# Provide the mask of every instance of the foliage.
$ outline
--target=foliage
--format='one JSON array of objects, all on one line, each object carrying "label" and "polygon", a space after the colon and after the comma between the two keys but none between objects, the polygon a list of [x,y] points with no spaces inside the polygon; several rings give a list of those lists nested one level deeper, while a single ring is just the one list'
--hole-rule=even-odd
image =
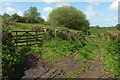
[{"label": "foliage", "polygon": [[17,21],[15,22],[24,22],[25,18],[24,20],[24,17],[20,16],[16,13],[12,15],[13,19]]},{"label": "foliage", "polygon": [[11,16],[9,14],[5,13],[2,15],[3,20],[4,19],[9,18]]},{"label": "foliage", "polygon": [[92,61],[94,58],[99,52],[99,46],[97,45],[91,44],[87,44],[85,47],[81,48],[78,54],[78,59],[81,59],[87,61]]},{"label": "foliage", "polygon": [[89,30],[91,34],[97,36],[101,33],[107,32],[109,30],[103,30],[101,29],[97,30],[93,28],[94,29],[91,29]]},{"label": "foliage", "polygon": [[55,38],[51,39],[50,41],[46,41],[43,45],[45,47],[47,47],[51,49],[51,50],[60,54],[61,53],[62,54],[66,54],[64,55],[69,54],[73,52],[74,52],[74,50],[73,45],[72,45],[68,42],[59,38],[57,38],[53,39]]},{"label": "foliage", "polygon": [[20,16],[16,13],[11,16],[9,14],[5,13],[2,15],[2,19],[4,19],[4,20],[10,17],[14,18],[12,19],[14,20],[18,21],[16,22],[27,23],[38,23],[43,24],[44,22],[44,20],[41,16],[40,18],[40,13],[38,11],[36,7],[32,7],[32,5],[28,10],[24,12],[24,16]]},{"label": "foliage", "polygon": [[86,16],[79,10],[78,10],[75,8],[71,6],[63,6],[65,7],[61,7],[54,9],[53,10],[49,15],[49,21],[50,21],[52,25],[58,26],[62,26],[67,27],[71,29],[81,30],[85,31],[89,29],[89,23],[87,19],[86,21]]},{"label": "foliage", "polygon": [[3,18],[2,22],[3,20],[3,26],[2,26],[4,31],[3,31],[2,35],[3,33],[2,38],[2,72],[4,80],[6,78],[10,79],[9,78],[15,77],[13,76],[15,71],[17,67],[24,63],[24,56],[18,52],[16,48],[14,47],[15,45],[15,43],[12,38],[13,38],[13,36],[11,32],[8,30],[10,30],[10,26],[14,23],[14,19],[13,21],[12,17],[7,17],[9,18]]},{"label": "foliage", "polygon": [[1,38],[3,39],[2,42],[3,40],[2,45],[2,66],[3,68],[2,69],[3,73],[2,71],[3,75],[3,78],[10,78],[15,77],[13,76],[15,71],[17,67],[24,63],[24,56],[18,52],[16,48],[14,47],[15,45],[14,41],[10,38],[12,38],[10,34],[12,33],[9,33],[9,35],[5,37]]},{"label": "foliage", "polygon": [[[15,24],[16,19],[15,21],[12,17],[4,17],[6,18],[2,18],[2,30],[5,31],[7,32],[5,33],[9,32],[10,28],[10,27],[14,22]],[[3,35],[5,36],[4,33]]]},{"label": "foliage", "polygon": [[4,80],[6,78],[10,79],[8,78],[13,78],[14,77],[14,73],[17,67],[23,64],[24,62],[24,56],[19,53],[18,51],[14,50],[14,51],[10,49],[6,46],[3,45],[2,48],[2,72]]},{"label": "foliage", "polygon": [[30,47],[30,51],[27,53],[30,53],[38,57],[40,57],[42,52],[44,51],[44,50],[36,45]]},{"label": "foliage", "polygon": [[116,40],[109,42],[105,45],[103,46],[105,46],[103,51],[104,51],[103,55],[104,59],[104,62],[110,71],[120,77],[120,66],[119,64],[120,60],[119,62],[120,58],[120,46],[119,48],[120,44],[120,39],[116,39]]},{"label": "foliage", "polygon": [[30,23],[44,23],[44,18],[43,20],[40,16],[40,13],[38,11],[36,7],[32,7],[32,5],[28,10],[24,12],[24,17],[26,18],[25,22]]},{"label": "foliage", "polygon": [[119,38],[120,40],[120,31],[108,31],[110,32],[101,33],[97,36],[104,38],[102,39],[108,42]]},{"label": "foliage", "polygon": [[116,30],[120,30],[120,24],[118,24],[114,27]]},{"label": "foliage", "polygon": [[44,53],[42,53],[41,58],[45,60],[45,61],[50,63],[54,63],[60,60],[61,56],[62,55],[58,54],[48,51],[44,51]]},{"label": "foliage", "polygon": [[100,27],[101,26],[97,25],[93,28],[98,29],[100,29]]},{"label": "foliage", "polygon": [[25,47],[20,48],[20,52],[22,53],[26,53],[30,51],[32,49],[28,46],[23,46]]},{"label": "foliage", "polygon": [[41,24],[35,23],[36,24],[28,23],[19,23],[17,22],[13,24],[12,24],[11,28],[12,26],[11,31],[31,31],[33,26],[41,26]]},{"label": "foliage", "polygon": [[50,21],[45,21],[44,24],[47,25],[51,25]]}]

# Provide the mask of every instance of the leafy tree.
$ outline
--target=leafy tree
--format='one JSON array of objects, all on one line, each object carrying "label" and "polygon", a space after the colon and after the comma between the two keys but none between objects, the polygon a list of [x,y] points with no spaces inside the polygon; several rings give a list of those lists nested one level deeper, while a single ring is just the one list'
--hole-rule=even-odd
[{"label": "leafy tree", "polygon": [[16,19],[18,23],[19,22],[21,17],[17,14],[16,13],[12,15],[12,16],[15,21]]},{"label": "leafy tree", "polygon": [[97,25],[96,24],[95,29],[100,29],[100,27],[101,26]]},{"label": "leafy tree", "polygon": [[10,15],[6,13],[4,13],[2,17],[3,18],[5,19],[6,18],[10,17]]},{"label": "leafy tree", "polygon": [[93,27],[95,26],[90,26],[91,29],[95,28]]},{"label": "leafy tree", "polygon": [[52,24],[48,21],[44,21],[46,22],[43,24],[47,25],[51,25]]},{"label": "leafy tree", "polygon": [[15,13],[15,14],[12,15],[13,19],[16,20],[18,21],[16,22],[20,22],[25,23],[25,17],[19,16],[19,15]]},{"label": "leafy tree", "polygon": [[2,18],[2,32],[3,30],[2,35],[2,78],[4,79],[8,79],[8,80],[13,77],[16,77],[14,75],[17,68],[17,67],[21,67],[19,66],[24,63],[24,56],[18,52],[16,46],[15,48],[15,43],[12,38],[13,38],[13,36],[10,30],[11,25],[16,21],[17,20],[15,20],[11,17],[4,16],[4,18]]},{"label": "leafy tree", "polygon": [[120,24],[117,24],[114,28],[118,30],[120,30]]},{"label": "leafy tree", "polygon": [[26,18],[25,22],[30,23],[43,23],[44,21],[40,16],[40,14],[37,9],[38,8],[34,7],[31,6],[28,10],[24,12],[24,17]]},{"label": "leafy tree", "polygon": [[86,16],[79,10],[78,10],[75,8],[71,6],[63,6],[65,7],[61,7],[54,9],[53,10],[49,15],[49,18],[48,19],[52,25],[58,26],[62,26],[67,27],[71,29],[73,29],[85,31],[89,29],[89,22],[90,21],[86,20]]}]

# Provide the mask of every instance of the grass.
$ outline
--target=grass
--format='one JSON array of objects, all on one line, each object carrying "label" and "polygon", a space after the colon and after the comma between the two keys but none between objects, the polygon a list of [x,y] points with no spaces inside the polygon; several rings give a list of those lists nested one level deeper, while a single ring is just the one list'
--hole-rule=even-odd
[{"label": "grass", "polygon": [[54,38],[49,41],[46,41],[43,45],[43,47],[47,47],[48,48],[54,52],[56,52],[60,54],[68,55],[74,52],[74,51],[73,48],[74,50],[72,43],[71,45],[68,41],[64,40],[60,39],[62,38]]},{"label": "grass", "polygon": [[93,61],[93,60],[98,53],[99,55],[100,50],[99,52],[99,46],[97,45],[91,44],[87,44],[85,47],[81,48],[79,52],[77,57],[78,59],[82,59],[84,61]]},{"label": "grass", "polygon": [[109,30],[103,30],[99,29],[99,30],[90,29],[89,32],[90,30],[91,34],[94,34],[96,36],[101,33],[108,31]]},{"label": "grass", "polygon": [[56,53],[49,51],[45,51],[47,52],[42,53],[41,58],[45,60],[45,61],[50,63],[51,64],[52,64],[60,60],[61,59],[61,55],[60,54],[56,54]]},{"label": "grass", "polygon": [[[77,58],[82,60],[85,61],[93,61],[93,60],[96,56],[97,55],[99,54],[100,50],[100,46],[104,46],[104,45],[106,42],[101,39],[103,38],[98,37],[98,34],[103,33],[111,30],[101,30],[103,29],[95,30],[91,29],[89,30],[94,37],[90,38],[89,36],[87,39],[86,46],[82,47],[80,47],[81,42],[77,41],[79,42],[73,40],[73,43],[69,42],[70,38],[69,40],[65,40],[59,37],[54,37],[46,36],[46,38],[44,38],[44,42],[42,48],[34,46],[32,46],[30,47],[30,51],[27,51],[30,53],[42,59],[46,62],[50,62],[48,63],[52,64],[61,60],[64,57],[61,55],[68,55],[73,53],[77,51],[78,51],[78,53]],[[12,29],[10,30],[15,31],[30,31],[32,30],[32,26],[41,26],[41,24],[37,24],[21,23],[16,23],[12,25]],[[78,71],[76,72],[70,73],[65,77],[70,78],[74,78],[77,76],[73,74],[77,74],[80,72]],[[63,35],[60,35],[64,38],[67,38]],[[85,72],[79,71],[83,73]],[[66,35],[67,37],[69,36],[67,35]],[[23,50],[25,50],[24,48]],[[79,48],[79,52],[78,50]]]},{"label": "grass", "polygon": [[41,24],[35,24],[31,23],[33,24],[27,23],[19,23],[17,22],[15,23],[11,26],[11,28],[12,26],[11,31],[31,31],[33,26],[41,26]]}]

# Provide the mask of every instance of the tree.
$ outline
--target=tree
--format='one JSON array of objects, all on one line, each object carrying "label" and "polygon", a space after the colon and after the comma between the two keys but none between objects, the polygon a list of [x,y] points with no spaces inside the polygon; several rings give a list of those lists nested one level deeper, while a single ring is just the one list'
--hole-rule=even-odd
[{"label": "tree", "polygon": [[117,24],[114,28],[118,30],[120,30],[120,24]]},{"label": "tree", "polygon": [[[40,21],[45,21],[40,17],[40,13],[38,11],[36,7],[32,7],[32,6],[28,10],[24,12],[24,17],[27,19],[25,20],[27,23],[41,23]],[[43,22],[42,23],[43,23]]]},{"label": "tree", "polygon": [[16,22],[19,22],[20,18],[20,16],[19,15],[15,13],[15,14],[12,15],[13,19],[18,21]]},{"label": "tree", "polygon": [[71,6],[63,6],[65,7],[61,7],[54,9],[53,10],[49,15],[48,21],[53,25],[58,26],[62,26],[67,27],[71,29],[73,29],[85,31],[89,29],[89,22],[90,21],[86,20],[86,16],[79,10],[78,10],[75,8]]},{"label": "tree", "polygon": [[10,17],[10,15],[6,13],[4,13],[2,17],[2,18],[6,19]]},{"label": "tree", "polygon": [[13,19],[16,20],[18,21],[16,22],[21,22],[25,23],[25,18],[21,16],[19,16],[19,15],[15,13],[15,14],[12,15]]},{"label": "tree", "polygon": [[101,26],[97,25],[96,24],[95,29],[100,29],[100,27]]}]

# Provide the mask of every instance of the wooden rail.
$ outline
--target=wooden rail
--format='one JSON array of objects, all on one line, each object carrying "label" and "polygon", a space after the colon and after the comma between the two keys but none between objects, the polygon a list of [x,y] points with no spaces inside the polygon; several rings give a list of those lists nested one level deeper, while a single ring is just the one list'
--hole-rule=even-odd
[{"label": "wooden rail", "polygon": [[[41,40],[44,33],[43,32],[38,32],[38,31],[12,31],[12,33],[14,33],[14,38],[13,39],[15,41],[16,44],[16,47],[21,47],[21,46],[31,46],[32,45],[38,44],[38,42],[41,42]],[[33,43],[29,44],[29,42],[33,42]],[[18,43],[21,43],[21,44]],[[23,44],[24,43],[24,44]],[[22,44],[22,45],[21,45]]]}]

